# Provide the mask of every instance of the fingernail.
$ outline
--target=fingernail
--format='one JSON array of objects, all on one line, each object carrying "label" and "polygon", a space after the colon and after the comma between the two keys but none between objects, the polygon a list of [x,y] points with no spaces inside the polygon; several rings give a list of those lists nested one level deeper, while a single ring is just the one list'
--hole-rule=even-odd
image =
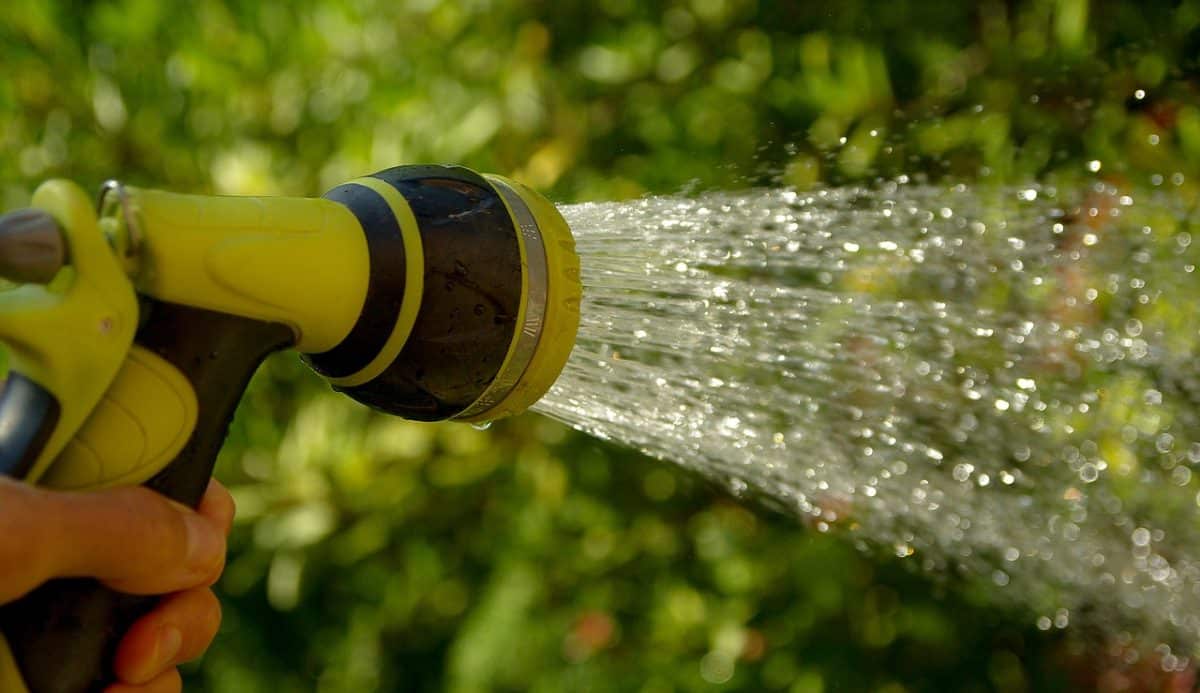
[{"label": "fingernail", "polygon": [[151,654],[140,662],[133,678],[128,680],[129,683],[146,683],[154,679],[173,665],[182,645],[182,632],[178,627],[171,625],[164,625],[158,630]]},{"label": "fingernail", "polygon": [[161,671],[173,665],[182,645],[182,633],[178,627],[168,625],[161,628],[156,656],[156,670]]},{"label": "fingernail", "polygon": [[187,567],[193,572],[205,572],[214,566],[219,560],[222,549],[222,541],[219,533],[210,521],[197,514],[187,513],[185,517],[188,545],[186,557]]}]

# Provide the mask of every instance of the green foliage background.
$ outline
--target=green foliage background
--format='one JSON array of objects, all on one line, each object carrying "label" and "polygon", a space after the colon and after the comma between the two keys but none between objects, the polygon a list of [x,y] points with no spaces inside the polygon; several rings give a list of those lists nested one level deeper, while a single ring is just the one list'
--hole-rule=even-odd
[{"label": "green foliage background", "polygon": [[[681,189],[783,182],[801,187],[908,174],[990,181],[1081,179],[1090,160],[1118,184],[1161,185],[1194,200],[1200,165],[1200,2],[1052,0],[771,2],[767,0],[200,0],[6,1],[0,9],[0,193],[5,209],[23,205],[42,178],[66,176],[94,188],[105,178],[192,192],[316,194],[341,181],[398,163],[448,161],[518,177],[561,201],[622,198]],[[290,356],[270,361],[246,397],[219,467],[241,506],[222,592],[227,616],[220,638],[200,665],[189,670],[189,689],[219,691],[617,691],[1026,690],[1125,683],[1146,689],[1170,685],[1147,670],[1118,666],[1101,646],[1032,628],[1033,615],[991,606],[986,588],[913,574],[896,559],[875,558],[764,510],[735,503],[689,473],[589,439],[531,415],[483,430],[407,423],[374,414],[331,393]]]}]

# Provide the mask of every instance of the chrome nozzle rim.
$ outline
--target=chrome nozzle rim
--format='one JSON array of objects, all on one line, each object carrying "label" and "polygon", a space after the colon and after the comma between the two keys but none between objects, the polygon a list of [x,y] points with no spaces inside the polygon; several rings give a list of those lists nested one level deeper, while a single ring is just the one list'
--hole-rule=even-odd
[{"label": "chrome nozzle rim", "polygon": [[547,258],[541,232],[534,216],[524,201],[512,188],[500,181],[490,177],[490,182],[508,206],[516,222],[519,239],[525,250],[527,293],[524,319],[516,335],[516,346],[490,384],[476,400],[453,418],[473,418],[485,413],[506,399],[523,377],[537,350],[545,322],[548,294],[548,273]]}]

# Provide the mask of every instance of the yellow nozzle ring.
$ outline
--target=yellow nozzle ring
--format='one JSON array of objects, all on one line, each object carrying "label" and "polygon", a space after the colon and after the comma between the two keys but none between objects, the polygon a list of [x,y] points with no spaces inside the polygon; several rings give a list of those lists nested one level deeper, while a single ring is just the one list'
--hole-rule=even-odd
[{"label": "yellow nozzle ring", "polygon": [[544,297],[544,307],[541,311],[540,332],[532,340],[519,330],[496,378],[497,385],[507,391],[487,392],[455,419],[469,422],[488,421],[521,413],[530,407],[548,391],[562,370],[573,347],[578,326],[581,295],[579,260],[575,250],[575,242],[565,221],[550,202],[526,186],[503,177],[489,174],[484,177],[495,186],[513,218],[519,223],[526,210],[534,222],[544,258],[544,287],[528,287],[529,282],[537,279],[529,272],[531,264],[541,264],[528,256],[539,251],[535,243],[527,243],[527,233],[519,233],[526,286],[521,293],[526,302],[522,317],[522,325],[531,324],[531,303]]}]

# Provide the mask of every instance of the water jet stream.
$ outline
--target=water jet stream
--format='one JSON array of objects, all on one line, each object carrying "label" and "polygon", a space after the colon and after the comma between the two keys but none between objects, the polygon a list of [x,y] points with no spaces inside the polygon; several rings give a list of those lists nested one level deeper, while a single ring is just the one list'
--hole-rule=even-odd
[{"label": "water jet stream", "polygon": [[806,191],[771,189],[564,206],[583,264],[584,302],[578,343],[561,378],[535,409],[595,436],[629,445],[720,480],[735,494],[763,497],[821,531],[841,531],[865,547],[888,550],[934,574],[958,573],[991,582],[996,593],[1025,607],[1043,630],[1083,621],[1109,635],[1167,647],[1162,667],[1184,667],[1200,641],[1200,526],[1197,522],[1200,454],[1200,381],[1197,377],[1200,312],[1195,310],[1197,251],[1191,242],[1196,213],[1163,191],[1121,191],[1102,181],[1076,192],[1039,185],[1006,188],[900,183]]}]

